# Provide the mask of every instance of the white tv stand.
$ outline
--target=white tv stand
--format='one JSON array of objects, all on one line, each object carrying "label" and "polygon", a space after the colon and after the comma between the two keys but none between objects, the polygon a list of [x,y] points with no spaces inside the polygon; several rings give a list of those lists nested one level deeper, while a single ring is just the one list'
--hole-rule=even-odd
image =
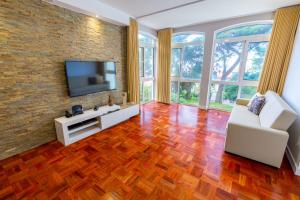
[{"label": "white tv stand", "polygon": [[84,113],[79,115],[74,116],[70,118],[62,117],[55,119],[55,124],[57,136],[58,141],[59,141],[66,146],[108,128],[124,121],[134,116],[139,114],[139,104],[128,104],[125,106],[114,105],[112,106],[101,106],[96,112],[92,109],[84,111]]}]

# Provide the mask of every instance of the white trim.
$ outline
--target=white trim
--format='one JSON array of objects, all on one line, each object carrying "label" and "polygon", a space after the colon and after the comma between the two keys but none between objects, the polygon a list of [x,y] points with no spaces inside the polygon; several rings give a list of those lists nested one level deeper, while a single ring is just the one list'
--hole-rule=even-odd
[{"label": "white trim", "polygon": [[246,22],[235,24],[221,28],[215,31],[214,35],[215,37],[218,32],[222,32],[230,29],[242,26],[254,25],[259,24],[272,24],[275,22],[272,20],[258,20],[254,21]]},{"label": "white trim", "polygon": [[203,34],[205,38],[205,32],[197,31],[183,31],[181,32],[177,32],[172,34],[172,37],[177,35],[192,34]]},{"label": "white trim", "polygon": [[295,175],[300,176],[300,165],[297,165],[297,164],[294,158],[293,154],[292,154],[290,149],[288,145],[286,149],[286,154],[290,164],[292,168]]},{"label": "white trim", "polygon": [[271,34],[259,34],[257,35],[243,36],[237,37],[217,39],[216,38],[215,43],[231,42],[235,42],[248,41],[249,43],[252,42],[259,42],[265,40],[265,41],[269,41],[270,39]]}]

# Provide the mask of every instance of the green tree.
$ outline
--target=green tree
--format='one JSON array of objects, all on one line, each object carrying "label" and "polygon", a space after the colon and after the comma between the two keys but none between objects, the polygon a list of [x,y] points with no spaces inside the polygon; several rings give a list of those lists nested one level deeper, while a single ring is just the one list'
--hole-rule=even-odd
[{"label": "green tree", "polygon": [[[216,46],[214,67],[212,76],[213,80],[228,81],[236,81],[238,80],[238,76],[237,74],[233,74],[234,70],[240,65],[241,57],[242,45],[244,45],[240,42],[233,42],[229,43],[217,43]],[[224,85],[220,84],[216,93],[216,98],[215,102],[222,103],[223,97],[223,93]]]},{"label": "green tree", "polygon": [[244,75],[244,79],[247,80],[259,80],[260,73],[262,69],[265,56],[267,50],[268,42],[253,42],[249,44],[248,51],[248,56],[247,60],[246,71]]},{"label": "green tree", "polygon": [[228,85],[224,86],[224,89],[223,98],[228,100],[232,102],[234,102],[237,98],[238,86],[234,85]]},{"label": "green tree", "polygon": [[[223,43],[217,43],[216,46],[214,58],[214,64],[212,78],[213,80],[228,81],[237,81],[239,77],[238,78],[238,73],[234,73],[237,67],[239,67],[241,60],[241,55],[243,46],[243,42],[225,42]],[[248,55],[248,59],[250,59],[249,67],[247,64],[247,69],[243,78],[246,80],[258,80],[259,78],[262,67],[267,46],[268,42],[254,42],[249,44]],[[257,25],[243,26],[231,29],[218,33],[217,36],[218,39],[253,35],[260,34],[266,34],[271,32],[272,28],[272,24],[264,24],[262,25]],[[222,103],[223,98],[227,98],[232,101],[232,96],[236,98],[236,94],[228,94],[228,92],[233,92],[237,93],[236,90],[232,90],[222,91],[225,89],[223,84],[220,84],[216,93],[216,97],[215,101],[218,103]]]}]

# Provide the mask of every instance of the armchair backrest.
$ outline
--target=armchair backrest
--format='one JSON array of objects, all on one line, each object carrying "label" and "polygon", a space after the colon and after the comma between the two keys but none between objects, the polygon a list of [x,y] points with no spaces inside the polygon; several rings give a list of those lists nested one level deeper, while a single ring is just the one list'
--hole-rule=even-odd
[{"label": "armchair backrest", "polygon": [[264,106],[259,115],[261,126],[271,128],[277,129],[285,131],[288,129],[295,120],[297,116],[297,114],[280,96],[276,93],[272,91],[268,91],[265,96],[266,96],[266,102]]}]

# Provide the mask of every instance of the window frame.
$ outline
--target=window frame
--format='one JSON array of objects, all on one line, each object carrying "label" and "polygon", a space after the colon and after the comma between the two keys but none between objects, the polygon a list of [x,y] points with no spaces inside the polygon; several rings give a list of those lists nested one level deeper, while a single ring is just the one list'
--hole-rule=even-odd
[{"label": "window frame", "polygon": [[[140,34],[144,36],[149,37],[155,41],[154,44],[147,43],[143,43],[139,41],[139,51],[141,47],[142,49],[143,55],[143,59],[141,63],[143,64],[143,74],[139,73],[140,83],[140,87],[144,85],[142,84],[145,82],[152,81],[153,86],[152,91],[152,100],[150,101],[144,102],[144,89],[142,88],[140,96],[140,103],[143,104],[148,103],[154,100],[155,100],[156,96],[155,92],[156,90],[156,75],[157,57],[157,38],[154,36],[150,34],[145,32],[139,31],[138,35],[139,34],[140,36]],[[152,77],[145,77],[145,48],[151,48],[153,52],[153,70]],[[140,62],[139,60],[139,64],[140,66]]]},{"label": "window frame", "polygon": [[[175,43],[175,45],[172,41],[171,52],[173,52],[173,49],[181,49],[179,72],[179,76],[169,76],[171,77],[170,80],[171,81],[170,88],[170,94],[172,91],[172,82],[177,82],[177,86],[178,90],[176,97],[176,101],[172,101],[172,103],[176,103],[180,104],[180,83],[184,82],[199,83],[200,85],[199,97],[197,106],[201,105],[200,104],[201,83],[202,78],[202,74],[204,66],[202,66],[201,75],[199,78],[200,79],[195,79],[185,78],[182,76],[182,72],[181,68],[183,64],[183,62],[184,48],[187,46],[203,46],[203,65],[204,63],[204,57],[205,39],[205,32],[197,32],[192,31],[188,32],[179,32],[172,34],[172,38],[177,35],[199,34],[203,35],[204,39],[204,41],[192,42]],[[195,104],[184,104],[186,105],[190,105],[195,106]],[[172,67],[172,62],[170,67],[171,69]],[[171,55],[171,59],[172,57],[174,55]]]},{"label": "window frame", "polygon": [[[241,91],[242,87],[249,86],[251,86],[258,87],[260,78],[256,81],[252,80],[244,80],[244,76],[245,74],[248,55],[248,52],[249,44],[255,42],[268,42],[270,41],[271,33],[269,34],[260,34],[256,35],[244,36],[228,38],[216,39],[216,37],[217,33],[225,31],[233,28],[237,28],[241,26],[253,25],[260,24],[273,24],[273,21],[267,20],[268,21],[251,22],[238,24],[220,29],[216,31],[215,30],[214,37],[214,41],[213,41],[211,62],[208,89],[210,91],[210,88],[212,84],[232,85],[236,85],[239,87],[238,90],[237,98],[241,98]],[[214,58],[217,43],[230,43],[232,42],[241,42],[243,43],[243,47],[241,55],[241,62],[239,68],[239,76],[238,81],[231,81],[233,82],[227,81],[222,81],[212,80],[212,74],[215,61],[215,56]],[[208,109],[210,106],[210,92],[208,93],[207,97],[207,99]]]}]

